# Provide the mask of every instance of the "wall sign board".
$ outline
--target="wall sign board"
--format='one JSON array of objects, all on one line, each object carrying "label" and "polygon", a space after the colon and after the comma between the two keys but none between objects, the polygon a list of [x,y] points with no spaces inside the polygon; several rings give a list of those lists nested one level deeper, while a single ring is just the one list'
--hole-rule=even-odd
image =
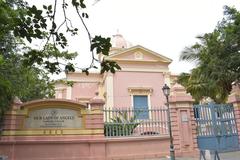
[{"label": "wall sign board", "polygon": [[28,116],[25,120],[24,127],[27,128],[81,128],[82,126],[82,120],[80,116],[79,118],[79,112],[76,112],[78,111],[72,109],[58,108],[54,108],[50,107],[52,108],[47,108],[34,110],[30,111],[29,115]]}]

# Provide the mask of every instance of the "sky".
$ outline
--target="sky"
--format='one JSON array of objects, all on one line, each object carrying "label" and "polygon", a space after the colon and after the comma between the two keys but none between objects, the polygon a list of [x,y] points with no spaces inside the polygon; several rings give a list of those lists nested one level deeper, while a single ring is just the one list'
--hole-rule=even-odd
[{"label": "sky", "polygon": [[[101,35],[106,37],[110,37],[118,32],[123,35],[125,39],[135,45],[141,45],[160,54],[170,58],[174,61],[169,66],[171,73],[178,74],[182,72],[189,72],[194,65],[184,62],[179,62],[179,56],[184,48],[193,44],[197,41],[196,36],[213,31],[218,22],[223,18],[223,5],[234,6],[240,10],[240,0],[101,0],[94,4],[95,0],[87,0],[87,9],[85,10],[89,15],[89,19],[85,20],[91,35]],[[90,58],[89,46],[86,32],[82,31],[79,37],[71,38],[70,36],[69,50],[78,52],[79,56],[75,62],[80,66],[87,66],[90,62]],[[77,23],[78,19],[74,13],[70,11],[69,14],[73,20],[73,24],[75,24],[82,30],[85,28],[79,23]],[[31,0],[33,4],[40,2]],[[58,17],[62,17],[61,13],[59,13]]]}]

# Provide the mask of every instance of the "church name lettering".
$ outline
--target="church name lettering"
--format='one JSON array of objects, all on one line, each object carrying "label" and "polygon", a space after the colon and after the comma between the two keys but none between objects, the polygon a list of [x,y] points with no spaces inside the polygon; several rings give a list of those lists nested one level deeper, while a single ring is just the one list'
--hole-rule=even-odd
[{"label": "church name lettering", "polygon": [[82,121],[78,114],[79,113],[75,110],[63,108],[43,108],[45,109],[40,109],[31,111],[25,121],[25,127],[28,128],[81,128],[82,124],[81,125]]},{"label": "church name lettering", "polygon": [[32,118],[35,120],[74,120],[75,117],[73,116],[53,116],[55,117],[51,116],[36,116]]}]

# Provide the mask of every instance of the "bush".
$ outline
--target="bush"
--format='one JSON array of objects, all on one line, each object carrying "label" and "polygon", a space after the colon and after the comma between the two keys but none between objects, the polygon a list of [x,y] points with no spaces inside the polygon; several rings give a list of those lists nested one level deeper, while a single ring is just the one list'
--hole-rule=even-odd
[{"label": "bush", "polygon": [[139,123],[135,123],[123,124],[125,123],[121,124],[111,123],[106,123],[104,126],[104,132],[105,136],[124,136],[131,135],[136,127],[140,124]]},{"label": "bush", "polygon": [[111,121],[106,123],[105,122],[104,129],[104,135],[107,136],[127,136],[132,134],[134,130],[139,124],[139,122],[136,122],[136,116],[128,117],[128,115],[126,111],[119,111],[118,114],[118,116],[116,116],[113,118],[111,118]]}]

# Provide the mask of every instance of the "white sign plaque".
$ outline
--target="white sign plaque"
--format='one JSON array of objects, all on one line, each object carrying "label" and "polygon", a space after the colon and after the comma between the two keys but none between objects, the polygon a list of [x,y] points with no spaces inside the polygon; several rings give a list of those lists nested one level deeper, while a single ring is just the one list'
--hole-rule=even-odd
[{"label": "white sign plaque", "polygon": [[29,113],[29,117],[25,119],[25,128],[81,128],[82,124],[81,116],[80,118],[76,110],[60,108],[44,108],[46,109],[42,109],[34,110]]},{"label": "white sign plaque", "polygon": [[188,122],[188,115],[186,113],[182,113],[181,116],[181,121],[184,122]]}]

